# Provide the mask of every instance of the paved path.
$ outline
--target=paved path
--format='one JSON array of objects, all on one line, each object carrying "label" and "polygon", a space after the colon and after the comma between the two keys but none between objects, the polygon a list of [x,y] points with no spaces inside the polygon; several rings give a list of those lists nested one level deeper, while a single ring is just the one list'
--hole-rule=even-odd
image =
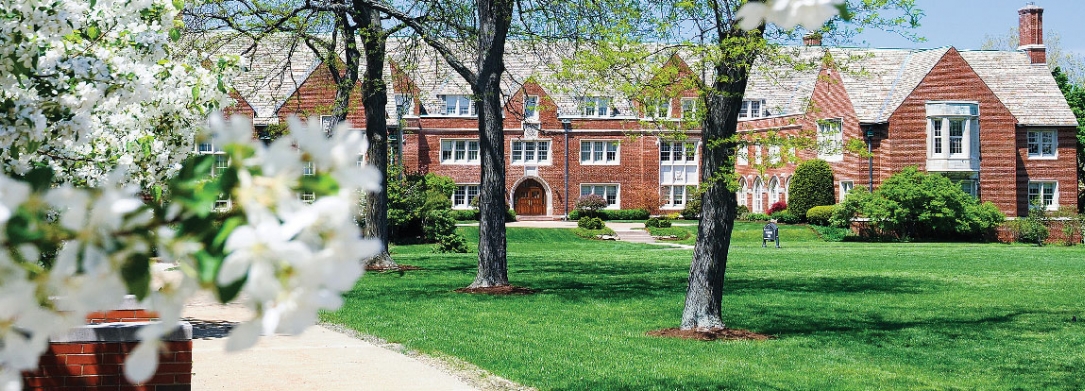
[{"label": "paved path", "polygon": [[[606,226],[612,229],[622,241],[657,245],[685,249],[693,249],[693,246],[681,244],[662,242],[658,241],[645,231],[643,223],[631,223],[607,222]],[[518,221],[506,223],[506,227],[559,228],[576,228],[577,225],[575,221]],[[478,225],[476,224],[464,224],[467,225]]]},{"label": "paved path", "polygon": [[194,325],[192,389],[197,390],[388,390],[428,390],[473,391],[483,389],[515,389],[519,387],[500,378],[496,379],[464,369],[458,363],[455,370],[450,364],[434,359],[393,350],[396,346],[360,339],[324,326],[312,326],[300,336],[264,336],[255,347],[241,352],[227,353],[224,349],[227,332],[237,322],[249,318],[250,312],[239,304],[221,305],[208,296],[196,298],[187,305],[183,314]]}]

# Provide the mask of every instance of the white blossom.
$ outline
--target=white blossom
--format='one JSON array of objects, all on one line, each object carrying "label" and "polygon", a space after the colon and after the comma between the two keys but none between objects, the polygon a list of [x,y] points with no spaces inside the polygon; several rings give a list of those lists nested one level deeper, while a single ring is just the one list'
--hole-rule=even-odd
[{"label": "white blossom", "polygon": [[739,20],[739,27],[745,30],[756,29],[762,22],[774,24],[781,28],[788,30],[800,25],[811,30],[819,28],[825,22],[839,13],[838,6],[843,4],[845,0],[768,0],[764,2],[748,2],[739,9],[735,17]]}]

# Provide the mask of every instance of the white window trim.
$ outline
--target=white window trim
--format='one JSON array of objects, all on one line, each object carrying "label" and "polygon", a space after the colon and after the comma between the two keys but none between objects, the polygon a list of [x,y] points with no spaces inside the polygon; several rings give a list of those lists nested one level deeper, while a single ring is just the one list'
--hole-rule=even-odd
[{"label": "white window trim", "polygon": [[[576,116],[584,118],[605,118],[614,116],[616,113],[613,106],[613,98],[605,96],[576,96],[577,107]],[[586,111],[589,106],[589,102],[593,110],[592,114],[587,114]],[[600,114],[599,109],[603,104],[605,103],[604,113]]]},{"label": "white window trim", "polygon": [[[524,95],[524,112],[525,122],[537,123],[539,122],[540,95]],[[534,107],[531,107],[533,111],[531,115],[528,115],[529,107],[529,101],[534,99]]]},{"label": "white window trim", "polygon": [[[580,165],[619,165],[621,158],[621,143],[619,140],[609,139],[585,139],[580,141]],[[599,161],[594,160],[595,143],[603,143],[603,160]],[[608,160],[606,148],[610,144],[616,144],[615,156],[615,160]],[[585,144],[588,144],[589,153],[590,159],[585,161],[583,158],[583,152],[585,149]]]},{"label": "white window trim", "polygon": [[1033,185],[1038,185],[1039,191],[1038,196],[1043,203],[1044,190],[1045,184],[1051,184],[1052,204],[1046,206],[1044,210],[1051,211],[1056,211],[1059,207],[1059,183],[1055,180],[1038,180],[1036,181],[1029,181],[1027,190],[1026,199],[1029,203],[1029,208],[1031,208],[1031,196]]},{"label": "white window trim", "polygon": [[[475,197],[478,197],[480,193],[480,184],[476,183],[469,183],[467,184],[455,184],[456,188],[450,198],[452,205],[452,209],[459,210],[469,210],[474,208],[471,205],[471,194],[469,190],[471,187],[475,187]],[[461,187],[464,188],[465,203],[459,205],[456,201],[456,193]]]},{"label": "white window trim", "polygon": [[[660,153],[658,156],[661,165],[678,165],[697,164],[700,160],[700,139],[689,139],[682,141],[670,141],[661,139],[659,142],[659,149]],[[669,144],[670,158],[669,160],[663,160],[662,157],[663,144]],[[687,159],[685,146],[692,143],[694,155],[692,160]],[[674,160],[674,147],[676,146],[682,148],[682,160]]]},{"label": "white window trim", "polygon": [[840,181],[839,184],[840,192],[840,196],[839,201],[843,201],[844,199],[850,191],[854,190],[854,181]]},{"label": "white window trim", "polygon": [[[477,105],[470,95],[456,94],[447,94],[438,96],[444,104],[444,109],[438,116],[453,117],[477,117],[478,113]],[[462,108],[461,105],[464,101],[466,100],[468,107],[468,114],[459,114]],[[456,104],[455,107],[454,113],[449,113],[449,99],[453,99]]]},{"label": "white window trim", "polygon": [[[926,105],[927,152],[928,160],[962,160],[967,159],[974,160],[979,158],[978,139],[980,129],[979,120],[979,102],[971,101],[928,101]],[[951,153],[952,147],[951,124],[953,120],[962,120],[961,153]],[[941,124],[942,153],[935,153],[935,145],[934,124],[938,120]],[[967,113],[958,110],[966,107],[970,108]],[[946,109],[952,106],[956,106],[956,110]]]},{"label": "white window trim", "polygon": [[414,98],[412,94],[402,93],[395,93],[394,98],[397,116],[404,117],[413,116],[414,114],[413,110],[414,106]]},{"label": "white window trim", "polygon": [[[1058,131],[1054,129],[1036,129],[1026,131],[1026,152],[1029,160],[1056,160],[1058,157],[1058,148],[1059,144],[1058,139]],[[1042,154],[1044,143],[1042,138],[1044,134],[1051,134],[1051,146],[1052,154]],[[1037,145],[1039,153],[1035,154],[1031,153],[1031,145],[1033,145],[1030,139],[1032,134],[1036,134],[1040,139]]]},{"label": "white window trim", "polygon": [[[741,104],[738,118],[739,120],[748,119],[766,118],[765,99],[744,99]],[[758,105],[756,112],[754,112],[753,103],[757,103]]]},{"label": "white window trim", "polygon": [[[469,156],[470,147],[469,149],[470,142],[475,142],[478,146],[478,139],[464,138],[449,138],[440,140],[440,146],[438,160],[442,165],[480,165],[480,150],[474,160],[470,159]],[[456,149],[454,144],[459,141],[465,141],[464,159],[462,160],[455,159],[455,155]],[[443,158],[445,142],[453,142],[452,157],[447,160]]]},{"label": "white window trim", "polygon": [[643,119],[648,120],[668,120],[675,119],[675,111],[670,98],[662,99],[644,102],[643,113]]},{"label": "white window trim", "polygon": [[[679,114],[682,119],[688,119],[687,114],[691,114],[692,117],[696,117],[700,110],[699,100],[696,98],[689,97],[680,98]],[[687,111],[687,107],[689,108]]]},{"label": "white window trim", "polygon": [[[509,160],[511,165],[550,165],[552,161],[552,157],[553,153],[552,148],[552,143],[550,139],[517,140],[510,141],[509,148]],[[530,161],[524,160],[516,161],[513,154],[515,150],[513,146],[517,143],[531,143],[536,144],[534,159]],[[545,160],[538,160],[538,144],[547,144],[547,156]],[[521,152],[521,156],[525,153]]]},{"label": "white window trim", "polygon": [[[838,162],[843,161],[844,155],[843,118],[828,118],[817,121],[817,149],[818,158],[830,162]],[[828,132],[823,132],[823,127],[831,127],[835,125],[838,130],[833,134],[831,139],[827,136]],[[836,144],[832,153],[823,150],[823,146],[830,142]]]},{"label": "white window trim", "polygon": [[[690,200],[690,193],[694,192],[697,187],[693,185],[662,185],[660,193],[661,200],[667,200],[670,201],[661,205],[660,209],[684,209]],[[682,202],[681,204],[674,204],[674,192],[675,188],[683,188],[683,193],[681,198]]]},{"label": "white window trim", "polygon": [[580,194],[585,196],[584,189],[586,186],[597,187],[604,187],[615,186],[615,202],[607,205],[604,209],[611,210],[615,210],[620,209],[621,201],[621,185],[617,183],[580,183]]},{"label": "white window trim", "polygon": [[739,145],[736,150],[736,166],[745,166],[749,165],[749,145]]}]

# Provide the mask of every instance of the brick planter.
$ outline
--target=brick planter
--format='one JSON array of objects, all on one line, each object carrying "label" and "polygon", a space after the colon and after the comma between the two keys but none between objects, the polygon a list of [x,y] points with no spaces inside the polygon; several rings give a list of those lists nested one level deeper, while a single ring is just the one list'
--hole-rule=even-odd
[{"label": "brick planter", "polygon": [[154,376],[143,384],[132,384],[124,377],[123,366],[125,358],[138,344],[137,331],[157,316],[136,306],[134,299],[128,299],[121,309],[87,315],[88,325],[72,329],[67,335],[52,336],[49,349],[41,356],[37,370],[23,373],[24,391],[49,390],[135,390],[156,391],[191,390],[192,364],[192,326],[186,322],[180,322],[177,329],[162,339],[166,352],[159,355],[159,364]]}]

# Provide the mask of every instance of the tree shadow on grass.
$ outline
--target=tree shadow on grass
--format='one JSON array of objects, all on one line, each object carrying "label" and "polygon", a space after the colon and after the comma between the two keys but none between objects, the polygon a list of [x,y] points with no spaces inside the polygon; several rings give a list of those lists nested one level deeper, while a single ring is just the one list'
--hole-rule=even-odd
[{"label": "tree shadow on grass", "polygon": [[870,293],[890,293],[901,294],[926,293],[938,289],[937,281],[925,279],[878,276],[861,276],[827,277],[816,277],[758,278],[728,278],[724,286],[724,294],[744,295],[761,293],[765,291],[780,291],[810,293],[841,294]]}]

